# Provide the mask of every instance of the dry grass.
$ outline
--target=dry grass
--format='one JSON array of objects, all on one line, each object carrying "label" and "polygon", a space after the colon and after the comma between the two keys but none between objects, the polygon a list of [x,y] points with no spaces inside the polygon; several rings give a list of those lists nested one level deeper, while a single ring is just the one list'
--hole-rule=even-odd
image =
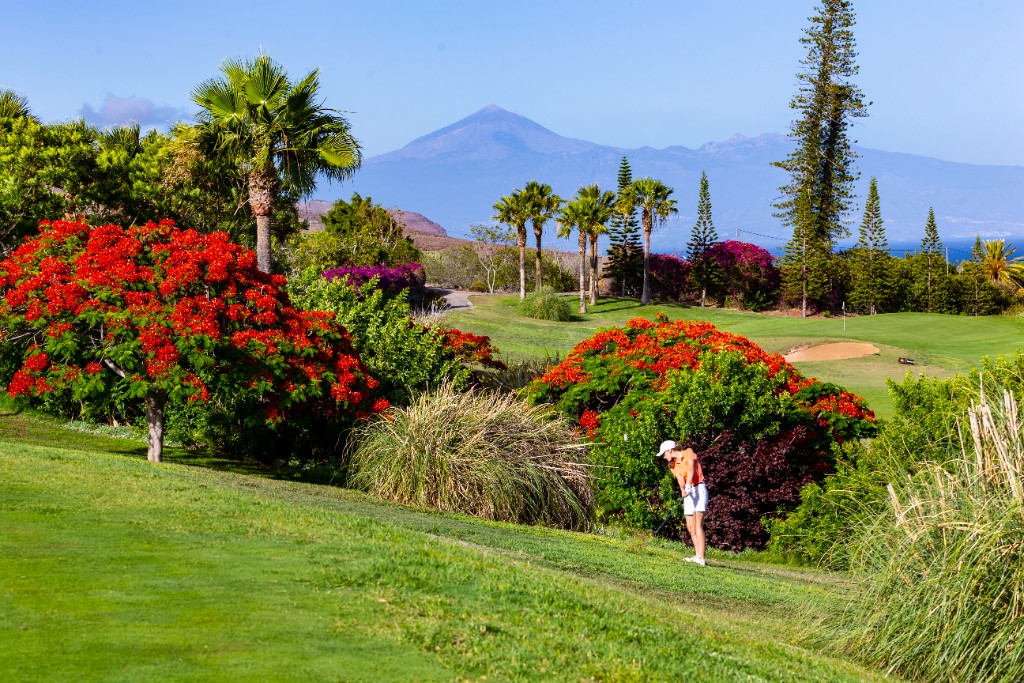
[{"label": "dry grass", "polygon": [[1008,392],[986,399],[983,391],[981,401],[951,428],[960,437],[952,442],[958,451],[925,467],[907,481],[889,485],[889,506],[858,542],[855,569],[866,577],[864,594],[847,615],[857,627],[840,637],[845,650],[902,675],[928,681],[1007,681],[1024,679],[1024,435],[1015,398]]},{"label": "dry grass", "polygon": [[583,529],[589,528],[592,514],[593,496],[583,444],[567,425],[544,407],[529,406],[511,394],[485,391],[457,392],[448,384],[435,391],[418,396],[408,407],[396,410],[362,428],[353,441],[358,445],[347,460],[348,484],[388,500],[474,515],[485,519]]}]

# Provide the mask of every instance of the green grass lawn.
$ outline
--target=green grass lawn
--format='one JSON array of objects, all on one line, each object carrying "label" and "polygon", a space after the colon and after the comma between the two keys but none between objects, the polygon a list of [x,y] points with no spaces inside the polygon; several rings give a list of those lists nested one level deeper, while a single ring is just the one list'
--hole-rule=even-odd
[{"label": "green grass lawn", "polygon": [[705,569],[682,562],[686,548],[650,537],[586,534],[494,523],[387,504],[347,490],[198,465],[192,456],[169,448],[165,464],[146,463],[143,444],[59,429],[53,422],[16,412],[0,401],[0,671],[4,680],[261,680],[414,681],[493,680],[714,681],[881,681],[880,675],[801,644],[801,629],[842,601],[850,586],[846,577],[759,563],[755,558],[712,553]]},{"label": "green grass lawn", "polygon": [[[864,397],[880,417],[891,417],[893,408],[885,383],[886,377],[901,379],[909,371],[943,378],[977,365],[982,357],[1012,354],[1024,346],[1024,318],[1005,316],[974,317],[916,313],[888,314],[842,318],[791,318],[729,310],[662,304],[643,306],[634,300],[602,299],[588,314],[564,323],[541,321],[519,316],[514,309],[518,296],[473,296],[474,309],[452,313],[452,323],[464,330],[489,336],[505,357],[560,356],[601,327],[619,326],[632,317],[652,318],[659,310],[673,319],[706,320],[720,328],[749,338],[771,352],[784,353],[797,346],[847,340],[869,342],[880,348],[877,356],[838,361],[801,362],[795,364],[805,375],[840,384]],[[898,357],[913,357],[917,365],[912,367],[898,364]]]}]

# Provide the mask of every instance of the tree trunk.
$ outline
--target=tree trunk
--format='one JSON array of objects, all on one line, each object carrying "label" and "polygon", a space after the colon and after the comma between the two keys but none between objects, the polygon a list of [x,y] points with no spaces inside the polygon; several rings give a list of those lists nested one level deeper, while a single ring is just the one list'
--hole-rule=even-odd
[{"label": "tree trunk", "polygon": [[162,458],[165,416],[164,411],[167,395],[164,391],[152,390],[145,396],[146,418],[148,426],[148,461],[153,462],[161,462]]},{"label": "tree trunk", "polygon": [[579,240],[580,257],[579,268],[579,309],[581,314],[587,314],[586,295],[586,235],[581,230]]},{"label": "tree trunk", "polygon": [[539,291],[542,287],[542,230],[537,228],[535,224],[534,231],[536,242],[535,280],[535,291]]},{"label": "tree trunk", "polygon": [[595,234],[590,234],[590,261],[591,269],[590,292],[590,304],[596,307],[598,292],[599,282],[597,244],[598,236]]},{"label": "tree trunk", "polygon": [[526,238],[525,225],[517,230],[517,239],[519,251],[520,296],[520,301],[524,300],[526,295],[526,277],[525,273],[526,249]]},{"label": "tree trunk", "polygon": [[650,250],[650,239],[653,227],[653,219],[646,210],[642,218],[644,233],[643,272],[643,280],[641,302],[644,305],[649,304],[651,299],[649,270],[650,270],[649,260]]},{"label": "tree trunk", "polygon": [[257,266],[260,271],[268,274],[272,272],[273,268],[271,248],[271,216],[273,212],[274,198],[276,183],[276,175],[272,169],[254,169],[249,176],[249,203],[256,220],[256,240]]}]

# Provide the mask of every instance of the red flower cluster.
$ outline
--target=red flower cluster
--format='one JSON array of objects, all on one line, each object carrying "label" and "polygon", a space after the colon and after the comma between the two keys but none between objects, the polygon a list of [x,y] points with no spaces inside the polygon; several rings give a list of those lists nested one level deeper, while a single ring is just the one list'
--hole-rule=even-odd
[{"label": "red flower cluster", "polygon": [[[537,379],[531,386],[531,394],[537,399],[556,401],[572,389],[596,382],[608,386],[591,386],[582,403],[576,403],[578,411],[608,408],[607,400],[599,398],[602,393],[617,391],[619,375],[629,372],[634,386],[639,382],[658,392],[667,387],[670,372],[698,368],[700,355],[707,352],[732,352],[740,354],[748,364],[760,364],[768,378],[782,377],[779,392],[794,397],[801,410],[813,416],[817,423],[836,432],[838,418],[874,423],[874,414],[858,396],[837,389],[828,393],[813,392],[805,399],[804,390],[817,385],[816,380],[806,379],[780,355],[768,353],[745,337],[719,330],[712,323],[701,321],[670,321],[660,314],[655,321],[639,318],[629,319],[624,328],[606,329],[579,343],[562,362]],[[602,367],[600,383],[595,380],[594,371]]]},{"label": "red flower cluster", "polygon": [[40,234],[25,242],[0,264],[0,331],[32,343],[24,363],[8,387],[10,395],[39,394],[71,386],[96,389],[118,385],[112,373],[103,374],[104,367],[116,367],[125,379],[120,384],[144,383],[146,388],[179,393],[194,401],[207,401],[214,389],[229,391],[248,385],[262,397],[268,421],[284,419],[289,409],[310,408],[327,415],[348,411],[360,415],[387,409],[386,400],[371,400],[376,381],[368,375],[344,329],[334,323],[331,314],[298,312],[289,305],[283,277],[259,273],[254,255],[220,233],[204,234],[176,228],[169,220],[126,229],[111,224],[92,229],[85,223],[57,221],[40,225]]},{"label": "red flower cluster", "polygon": [[489,337],[465,332],[455,329],[439,329],[438,332],[442,338],[444,346],[452,352],[456,357],[463,361],[477,363],[486,367],[501,369],[506,367],[504,363],[493,358],[494,350],[490,343]]}]

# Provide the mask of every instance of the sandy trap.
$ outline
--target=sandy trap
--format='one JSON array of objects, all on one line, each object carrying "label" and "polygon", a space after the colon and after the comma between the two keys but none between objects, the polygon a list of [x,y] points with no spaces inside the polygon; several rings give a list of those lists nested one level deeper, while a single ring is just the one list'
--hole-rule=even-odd
[{"label": "sandy trap", "polygon": [[860,342],[839,342],[798,348],[783,356],[787,362],[800,362],[850,359],[862,357],[879,353],[879,349],[871,344]]}]

